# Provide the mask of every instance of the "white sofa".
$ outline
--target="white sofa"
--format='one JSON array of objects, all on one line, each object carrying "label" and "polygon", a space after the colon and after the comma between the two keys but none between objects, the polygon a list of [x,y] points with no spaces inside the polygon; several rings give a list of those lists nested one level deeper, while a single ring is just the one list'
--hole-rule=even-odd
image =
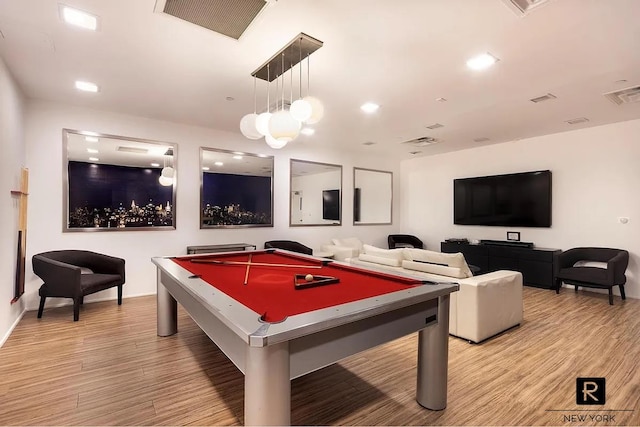
[{"label": "white sofa", "polygon": [[408,248],[388,250],[367,245],[363,245],[358,256],[347,260],[352,264],[399,272],[427,280],[438,282],[457,282],[461,288],[450,296],[450,319],[449,330],[450,334],[475,343],[483,341],[520,324],[523,319],[523,284],[521,272],[501,270],[473,277],[462,254],[449,254],[425,250]]},{"label": "white sofa", "polygon": [[361,240],[355,237],[351,237],[347,238],[335,238],[331,239],[331,244],[322,245],[321,251],[330,253],[333,255],[333,259],[340,261],[344,261],[358,257],[363,247],[363,244]]}]

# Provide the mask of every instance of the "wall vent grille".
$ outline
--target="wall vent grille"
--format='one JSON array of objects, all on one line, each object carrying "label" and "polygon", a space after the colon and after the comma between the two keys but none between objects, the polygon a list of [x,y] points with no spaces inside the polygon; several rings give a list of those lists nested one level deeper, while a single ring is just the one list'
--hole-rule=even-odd
[{"label": "wall vent grille", "polygon": [[588,120],[590,119],[583,117],[579,118],[577,118],[568,120],[565,122],[571,125],[583,123],[590,121]]},{"label": "wall vent grille", "polygon": [[427,129],[431,129],[432,130],[444,127],[445,126],[439,123],[435,123],[435,124],[428,126],[426,126]]},{"label": "wall vent grille", "polygon": [[416,147],[423,147],[431,145],[437,143],[441,142],[441,141],[431,137],[425,137],[427,136],[401,142],[401,144],[410,145]]},{"label": "wall vent grille", "polygon": [[549,0],[503,0],[504,3],[517,14],[521,16],[525,15],[533,9],[547,2]]},{"label": "wall vent grille", "polygon": [[548,94],[538,97],[529,100],[535,103],[543,102],[546,101],[558,98],[554,95],[549,93]]}]

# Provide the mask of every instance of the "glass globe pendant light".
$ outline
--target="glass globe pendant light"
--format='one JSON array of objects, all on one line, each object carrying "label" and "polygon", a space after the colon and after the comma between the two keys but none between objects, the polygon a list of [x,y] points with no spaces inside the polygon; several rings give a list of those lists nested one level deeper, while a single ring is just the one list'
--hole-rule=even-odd
[{"label": "glass globe pendant light", "polygon": [[246,138],[254,140],[261,138],[263,135],[259,133],[256,127],[256,120],[258,116],[256,113],[256,76],[254,76],[254,112],[243,116],[240,122],[240,128],[241,132]]},{"label": "glass globe pendant light", "polygon": [[309,118],[304,123],[310,124],[314,124],[319,122],[323,118],[324,114],[324,107],[320,100],[317,98],[309,95],[310,77],[309,73],[310,67],[310,62],[309,55],[307,55],[307,96],[302,99],[309,103],[311,107],[311,114]]},{"label": "glass globe pendant light", "polygon": [[269,65],[267,65],[268,78],[267,79],[268,84],[267,85],[267,108],[266,112],[259,114],[256,119],[256,128],[258,132],[263,136],[269,135],[269,121],[272,115],[269,111],[270,107],[270,74]]},{"label": "glass globe pendant light", "polygon": [[311,117],[312,111],[312,105],[306,100],[302,98],[302,50],[301,46],[302,38],[299,38],[299,99],[291,103],[290,110],[291,115],[297,120],[301,122],[305,122]]},{"label": "glass globe pendant light", "polygon": [[284,91],[285,93],[284,84],[284,53],[282,56],[282,67],[283,73],[281,74],[282,80],[282,96],[281,109],[272,115],[269,121],[269,134],[277,141],[285,144],[296,138],[299,134],[301,127],[301,122],[295,119],[284,107]]}]

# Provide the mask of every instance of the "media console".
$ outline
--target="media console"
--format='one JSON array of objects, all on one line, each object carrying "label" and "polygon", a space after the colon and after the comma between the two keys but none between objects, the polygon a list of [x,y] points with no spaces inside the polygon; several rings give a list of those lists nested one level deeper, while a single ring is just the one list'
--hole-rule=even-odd
[{"label": "media console", "polygon": [[481,244],[471,244],[463,242],[441,242],[441,252],[450,253],[462,252],[468,264],[476,265],[480,271],[476,274],[480,274],[500,270],[520,271],[523,275],[523,281],[524,285],[549,289],[553,289],[554,254],[562,251],[557,249],[530,247],[525,244],[517,245],[518,242],[498,241],[485,241]]}]

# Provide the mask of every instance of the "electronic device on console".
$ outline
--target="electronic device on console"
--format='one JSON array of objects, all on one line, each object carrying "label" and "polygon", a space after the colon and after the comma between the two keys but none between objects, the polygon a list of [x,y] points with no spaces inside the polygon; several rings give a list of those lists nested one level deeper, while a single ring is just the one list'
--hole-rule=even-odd
[{"label": "electronic device on console", "polygon": [[451,243],[467,243],[469,242],[467,238],[449,238],[444,241]]}]

